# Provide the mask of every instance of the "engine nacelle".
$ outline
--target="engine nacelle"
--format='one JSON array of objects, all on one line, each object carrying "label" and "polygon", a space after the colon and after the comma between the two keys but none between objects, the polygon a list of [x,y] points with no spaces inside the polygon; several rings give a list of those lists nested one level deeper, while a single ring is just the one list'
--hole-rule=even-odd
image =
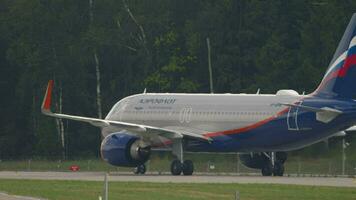
[{"label": "engine nacelle", "polygon": [[262,154],[253,153],[251,154],[241,154],[239,155],[240,159],[244,165],[250,168],[258,169],[262,169],[263,165],[264,166],[269,162],[267,157],[266,156]]},{"label": "engine nacelle", "polygon": [[[269,159],[265,154],[261,153],[253,153],[249,154],[241,154],[239,155],[240,159],[244,165],[250,168],[259,169],[261,169],[271,161]],[[276,154],[275,161],[283,164],[287,159],[287,153],[283,152],[276,152]]]},{"label": "engine nacelle", "polygon": [[104,138],[101,144],[101,155],[104,160],[110,164],[116,166],[135,167],[139,165],[144,164],[149,158],[151,150],[151,146],[139,138],[135,136],[128,134],[124,132],[119,132],[117,133],[113,133]]}]

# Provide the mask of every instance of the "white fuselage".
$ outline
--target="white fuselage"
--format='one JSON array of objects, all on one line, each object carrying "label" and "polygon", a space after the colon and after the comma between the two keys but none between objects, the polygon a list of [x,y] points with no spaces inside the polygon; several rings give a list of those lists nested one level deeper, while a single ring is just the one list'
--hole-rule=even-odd
[{"label": "white fuselage", "polygon": [[[277,105],[280,103],[292,103],[304,96],[292,93],[272,95],[250,94],[175,94],[153,93],[140,94],[127,97],[118,102],[111,110],[106,118],[108,120],[130,122],[130,123],[143,124],[157,127],[190,132],[201,134],[239,128],[252,124],[270,117],[281,111],[284,108]],[[104,128],[102,132],[103,136],[121,130],[112,128]]]}]

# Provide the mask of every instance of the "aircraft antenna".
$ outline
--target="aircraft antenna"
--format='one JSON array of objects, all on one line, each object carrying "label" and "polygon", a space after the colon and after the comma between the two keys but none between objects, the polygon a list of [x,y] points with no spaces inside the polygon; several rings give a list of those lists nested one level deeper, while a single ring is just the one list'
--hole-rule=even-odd
[{"label": "aircraft antenna", "polygon": [[147,88],[145,88],[143,92],[143,94],[146,94],[147,89],[146,91]]},{"label": "aircraft antenna", "polygon": [[213,86],[212,72],[211,61],[211,54],[210,41],[209,37],[205,40],[207,41],[208,55],[208,66],[209,72],[210,88],[210,93],[212,94],[214,93]]}]

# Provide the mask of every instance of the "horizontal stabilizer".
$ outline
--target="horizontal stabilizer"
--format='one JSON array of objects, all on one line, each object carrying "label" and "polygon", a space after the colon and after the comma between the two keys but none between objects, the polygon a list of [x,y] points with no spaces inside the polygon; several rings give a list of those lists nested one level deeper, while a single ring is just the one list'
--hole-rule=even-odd
[{"label": "horizontal stabilizer", "polygon": [[308,111],[317,113],[316,114],[316,119],[321,122],[326,123],[330,122],[331,121],[339,115],[342,114],[342,111],[332,108],[327,107],[319,108],[307,106],[295,104],[285,103],[280,103],[280,105],[288,106],[290,107],[294,107]]},{"label": "horizontal stabilizer", "polygon": [[345,130],[348,131],[356,131],[356,126],[353,126],[347,129]]}]

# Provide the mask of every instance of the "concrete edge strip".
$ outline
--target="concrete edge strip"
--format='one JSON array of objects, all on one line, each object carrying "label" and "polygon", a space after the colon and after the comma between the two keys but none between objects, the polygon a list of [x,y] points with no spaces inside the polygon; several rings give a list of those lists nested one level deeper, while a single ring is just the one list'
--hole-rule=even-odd
[{"label": "concrete edge strip", "polygon": [[6,198],[4,199],[9,200],[45,200],[47,199],[42,199],[38,198],[30,197],[15,195],[10,195],[4,192],[0,192],[0,199]]}]

